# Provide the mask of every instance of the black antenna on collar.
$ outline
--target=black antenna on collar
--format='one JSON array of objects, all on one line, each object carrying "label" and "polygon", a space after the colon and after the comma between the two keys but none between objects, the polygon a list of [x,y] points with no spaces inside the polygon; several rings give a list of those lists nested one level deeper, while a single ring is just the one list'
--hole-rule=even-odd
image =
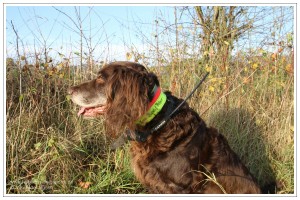
[{"label": "black antenna on collar", "polygon": [[152,132],[156,131],[164,125],[172,116],[186,101],[190,98],[202,83],[207,77],[209,74],[209,72],[207,72],[203,78],[201,80],[194,88],[186,98],[174,109],[172,113],[159,123],[158,125],[151,129],[151,133],[154,133]]},{"label": "black antenna on collar", "polygon": [[167,123],[167,122],[178,109],[190,98],[203,82],[207,77],[209,74],[209,72],[208,71],[205,75],[199,82],[185,99],[174,109],[171,113],[155,126],[151,129],[149,131],[143,132],[135,131],[136,133],[136,140],[140,142],[144,142],[146,141],[148,136],[152,134],[154,132],[158,130]]}]

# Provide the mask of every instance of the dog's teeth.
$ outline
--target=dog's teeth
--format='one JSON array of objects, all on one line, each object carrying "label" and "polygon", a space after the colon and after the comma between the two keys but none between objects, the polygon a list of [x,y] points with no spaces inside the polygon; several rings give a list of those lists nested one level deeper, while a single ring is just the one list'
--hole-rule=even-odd
[{"label": "dog's teeth", "polygon": [[96,117],[98,115],[103,115],[105,112],[105,108],[106,110],[105,106],[101,106],[97,107],[92,107],[88,108],[82,107],[79,111],[77,115],[79,116],[81,115],[87,117]]},{"label": "dog's teeth", "polygon": [[100,107],[95,108],[95,112],[102,113],[105,111],[105,107],[102,106]]}]

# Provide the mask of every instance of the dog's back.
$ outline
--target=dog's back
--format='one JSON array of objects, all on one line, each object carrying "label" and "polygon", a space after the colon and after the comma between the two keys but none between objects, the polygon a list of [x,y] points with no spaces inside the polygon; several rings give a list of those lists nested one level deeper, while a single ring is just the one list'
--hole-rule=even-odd
[{"label": "dog's back", "polygon": [[[150,192],[155,193],[239,193],[261,193],[260,189],[255,180],[248,170],[242,163],[236,154],[232,151],[223,135],[219,134],[215,128],[207,128],[203,120],[186,104],[178,112],[167,126],[152,136],[144,144],[136,141],[132,142],[132,162],[135,173],[140,181],[149,188]],[[173,98],[177,104],[181,101],[168,93],[168,98]]]}]

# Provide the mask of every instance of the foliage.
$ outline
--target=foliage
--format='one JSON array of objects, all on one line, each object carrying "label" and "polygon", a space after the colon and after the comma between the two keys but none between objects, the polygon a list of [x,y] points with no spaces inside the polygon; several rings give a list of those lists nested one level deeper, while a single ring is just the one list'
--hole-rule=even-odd
[{"label": "foliage", "polygon": [[[262,27],[257,25],[259,20],[249,21],[250,30],[241,30],[240,39],[235,38],[231,41],[220,38],[221,31],[215,23],[210,27],[215,30],[208,39],[219,38],[219,43],[201,45],[206,39],[199,36],[204,33],[195,8],[175,7],[175,24],[169,25],[163,16],[156,19],[153,24],[156,33],[146,40],[151,42],[149,49],[142,52],[133,45],[124,56],[127,60],[140,62],[158,75],[163,89],[170,90],[176,95],[182,98],[186,97],[205,72],[210,71],[209,77],[189,101],[190,106],[198,112],[208,125],[216,127],[228,140],[231,146],[263,186],[275,180],[281,186],[277,193],[294,193],[294,70],[293,33],[282,28],[286,18],[278,18],[269,25],[273,31],[265,33],[265,43],[258,45],[252,45],[252,33]],[[72,56],[67,56],[60,51],[44,46],[43,51],[34,53],[22,52],[15,58],[6,58],[6,92],[6,192],[12,194],[61,193],[107,193],[143,193],[147,192],[136,180],[131,169],[128,146],[113,152],[108,149],[112,139],[106,137],[102,119],[84,120],[77,118],[75,106],[66,94],[69,87],[94,76],[96,72],[105,62],[94,63],[92,50],[85,57],[84,50],[71,52]],[[254,15],[237,6],[232,12],[236,15],[240,12],[242,22]],[[213,7],[201,11],[215,13],[229,12],[233,8]],[[179,16],[186,14],[193,17],[190,24],[180,23]],[[214,176],[205,172],[199,172],[209,175],[207,181],[217,182]],[[73,55],[80,57],[80,65],[73,62]],[[137,37],[146,38],[141,30],[137,30]],[[49,52],[55,52],[59,56],[55,59],[48,55]],[[214,18],[217,24],[223,18]],[[80,27],[81,23],[72,21]],[[81,39],[88,39],[83,34]],[[223,27],[223,31],[231,31]],[[19,35],[17,41],[22,42]],[[217,48],[219,44],[225,48]],[[228,54],[227,46],[231,48]],[[254,16],[261,16],[262,12]]]}]

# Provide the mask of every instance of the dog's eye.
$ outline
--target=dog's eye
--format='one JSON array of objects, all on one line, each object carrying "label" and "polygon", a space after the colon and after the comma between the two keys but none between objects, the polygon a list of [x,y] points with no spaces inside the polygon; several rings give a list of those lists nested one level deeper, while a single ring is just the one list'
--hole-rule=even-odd
[{"label": "dog's eye", "polygon": [[97,79],[101,79],[104,80],[104,78],[102,74],[100,73],[98,73]]},{"label": "dog's eye", "polygon": [[103,82],[107,81],[109,76],[107,75],[108,74],[102,71],[99,71],[97,75],[98,75],[97,78],[98,80],[102,80]]},{"label": "dog's eye", "polygon": [[105,79],[104,78],[100,73],[96,79],[97,83],[100,83],[101,84],[105,82]]}]

